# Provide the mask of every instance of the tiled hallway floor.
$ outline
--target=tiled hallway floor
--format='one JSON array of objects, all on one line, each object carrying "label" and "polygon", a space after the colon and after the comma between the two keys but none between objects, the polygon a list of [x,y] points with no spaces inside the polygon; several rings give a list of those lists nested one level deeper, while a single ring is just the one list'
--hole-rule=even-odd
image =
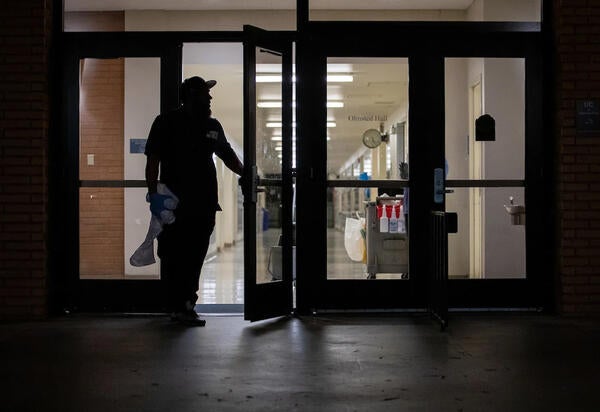
[{"label": "tiled hallway floor", "polygon": [[[210,257],[204,265],[200,279],[198,304],[243,304],[244,282],[243,242],[237,242],[233,246],[224,248],[214,256]],[[354,262],[348,257],[344,245],[344,233],[335,229],[327,229],[327,273],[328,279],[366,279],[366,268],[364,264],[359,262]],[[280,229],[270,229],[257,237],[257,279],[261,282],[266,282],[272,280],[268,270],[269,254],[271,246],[277,245]],[[379,274],[378,279],[400,278],[400,274]]]},{"label": "tiled hallway floor", "polygon": [[600,326],[598,322],[572,320],[539,315],[465,315],[453,314],[447,331],[443,332],[425,315],[350,317],[283,318],[251,324],[238,317],[208,317],[206,328],[188,328],[172,323],[165,317],[65,317],[42,322],[0,324],[0,393],[3,411],[117,412],[122,411],[174,412],[199,411],[533,411],[600,411],[600,356]]}]

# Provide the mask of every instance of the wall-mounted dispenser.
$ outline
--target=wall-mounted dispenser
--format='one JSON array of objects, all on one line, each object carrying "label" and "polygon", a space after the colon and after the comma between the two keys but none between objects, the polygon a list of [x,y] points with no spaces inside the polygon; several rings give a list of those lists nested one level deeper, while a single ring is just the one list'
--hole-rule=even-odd
[{"label": "wall-mounted dispenser", "polygon": [[510,195],[509,199],[510,203],[509,205],[504,205],[505,209],[509,214],[511,219],[511,225],[525,225],[525,220],[526,216],[525,211],[525,205],[514,205],[514,197]]}]

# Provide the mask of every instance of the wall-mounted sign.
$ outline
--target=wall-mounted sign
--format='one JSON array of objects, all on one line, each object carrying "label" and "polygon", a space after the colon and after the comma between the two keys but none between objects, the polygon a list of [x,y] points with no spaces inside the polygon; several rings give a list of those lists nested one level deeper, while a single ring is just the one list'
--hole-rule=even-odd
[{"label": "wall-mounted sign", "polygon": [[600,100],[578,100],[576,103],[576,131],[584,135],[600,134]]},{"label": "wall-mounted sign", "polygon": [[130,153],[144,153],[147,139],[143,138],[134,138],[130,139]]},{"label": "wall-mounted sign", "polygon": [[351,121],[379,121],[377,122],[387,121],[387,115],[366,114],[362,114],[360,115],[348,115],[348,120]]}]

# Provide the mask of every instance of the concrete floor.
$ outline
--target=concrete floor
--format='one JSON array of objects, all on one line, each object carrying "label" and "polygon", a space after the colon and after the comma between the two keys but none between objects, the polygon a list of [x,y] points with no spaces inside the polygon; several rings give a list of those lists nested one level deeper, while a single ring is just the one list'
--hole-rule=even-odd
[{"label": "concrete floor", "polygon": [[8,411],[297,411],[600,411],[600,322],[577,320],[529,314],[452,314],[450,328],[443,332],[424,314],[407,314],[395,316],[326,316],[298,318],[284,318],[251,324],[236,316],[222,317],[208,316],[206,328],[188,328],[172,323],[165,317],[74,316],[39,322],[0,324],[0,371],[1,411]]}]

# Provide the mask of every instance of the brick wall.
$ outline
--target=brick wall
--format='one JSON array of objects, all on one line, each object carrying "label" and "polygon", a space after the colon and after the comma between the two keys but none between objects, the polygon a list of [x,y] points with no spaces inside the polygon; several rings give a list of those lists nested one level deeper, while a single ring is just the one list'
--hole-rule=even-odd
[{"label": "brick wall", "polygon": [[0,7],[0,263],[0,319],[42,318],[47,315],[46,226],[47,194],[47,152],[49,121],[48,76],[49,49],[51,38],[51,1],[37,0],[6,0]]},{"label": "brick wall", "polygon": [[563,314],[600,314],[600,206],[600,137],[583,137],[577,133],[575,125],[575,106],[578,99],[600,99],[600,0],[554,0],[555,24],[555,39],[557,47],[557,121],[559,172],[559,243],[559,308]]},{"label": "brick wall", "polygon": [[[122,180],[124,175],[124,59],[86,59],[82,62],[80,88],[80,180]],[[80,277],[85,278],[122,278],[124,273],[124,190],[120,188],[80,188]],[[87,156],[94,156],[93,164],[89,164]]]}]

